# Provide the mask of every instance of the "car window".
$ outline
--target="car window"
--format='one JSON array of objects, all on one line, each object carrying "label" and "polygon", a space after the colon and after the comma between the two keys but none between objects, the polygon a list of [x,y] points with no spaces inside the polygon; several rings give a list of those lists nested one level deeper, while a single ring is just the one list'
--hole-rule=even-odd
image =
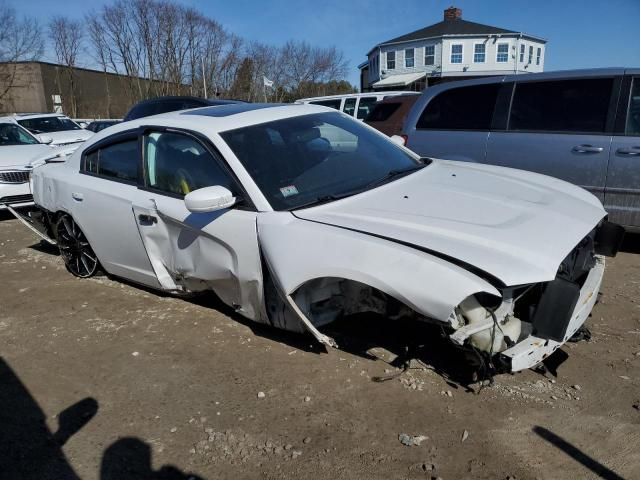
[{"label": "car window", "polygon": [[339,110],[341,105],[341,99],[333,99],[329,100],[314,101],[308,102],[311,104],[329,107],[332,108]]},{"label": "car window", "polygon": [[130,182],[136,182],[138,174],[138,144],[136,139],[133,139],[109,145],[98,149],[91,152],[84,157],[84,171],[108,178]]},{"label": "car window", "polygon": [[486,130],[490,129],[497,96],[500,84],[481,85],[457,88],[445,91],[432,98],[426,106],[417,123],[416,128],[421,129],[460,130]]},{"label": "car window", "polygon": [[349,114],[347,115],[353,116],[355,112],[356,103],[358,99],[354,97],[350,97],[345,99],[345,101],[343,109],[344,113]]},{"label": "car window", "polygon": [[378,122],[385,121],[390,118],[393,113],[396,112],[401,105],[402,104],[398,102],[380,103],[374,106],[370,113],[365,120],[368,122]]},{"label": "car window", "polygon": [[187,135],[171,132],[152,132],[144,135],[144,157],[145,185],[159,191],[176,195],[185,195],[195,190],[210,186],[223,186],[234,192],[234,187],[232,181],[216,160],[202,144],[195,139]]},{"label": "car window", "polygon": [[369,188],[372,183],[385,177],[391,172],[415,168],[421,165],[400,147],[369,129],[360,122],[339,113],[328,112],[294,117],[241,128],[221,133],[222,137],[254,180],[273,208],[277,210],[286,210],[299,207],[321,199]]},{"label": "car window", "polygon": [[509,130],[544,132],[580,132],[601,133],[605,131],[606,123],[613,83],[613,78],[599,78],[597,79],[584,79],[517,83],[512,103],[509,125]]},{"label": "car window", "polygon": [[378,101],[377,97],[361,97],[358,107],[357,118],[362,119],[366,118],[369,114],[374,104]]},{"label": "car window", "polygon": [[0,146],[12,146],[23,145],[38,144],[39,142],[25,130],[19,126],[11,123],[0,124]]},{"label": "car window", "polygon": [[626,134],[629,135],[636,136],[640,135],[640,77],[636,77],[633,81],[626,123]]}]

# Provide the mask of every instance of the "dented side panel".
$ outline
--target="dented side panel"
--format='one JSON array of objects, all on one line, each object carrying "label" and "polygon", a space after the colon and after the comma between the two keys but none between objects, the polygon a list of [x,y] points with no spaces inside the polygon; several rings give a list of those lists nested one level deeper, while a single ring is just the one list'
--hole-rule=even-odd
[{"label": "dented side panel", "polygon": [[187,210],[183,200],[139,190],[133,209],[138,228],[154,271],[163,289],[178,292],[189,292],[212,290],[226,303],[248,318],[258,320],[262,319],[262,276],[256,232],[256,213],[237,209],[229,209],[206,213],[192,213]]},{"label": "dented side panel", "polygon": [[284,295],[291,295],[302,285],[311,280],[329,277],[353,280],[375,288],[391,296],[424,316],[446,322],[456,305],[471,294],[486,292],[500,297],[499,292],[487,282],[459,267],[415,249],[371,236],[334,227],[298,219],[287,212],[261,213],[258,219],[258,236],[261,248],[277,286]]}]

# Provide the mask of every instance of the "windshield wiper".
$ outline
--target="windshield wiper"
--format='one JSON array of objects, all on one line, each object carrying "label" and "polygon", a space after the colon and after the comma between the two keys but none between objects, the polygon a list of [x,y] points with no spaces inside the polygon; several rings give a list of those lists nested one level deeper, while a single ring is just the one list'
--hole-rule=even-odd
[{"label": "windshield wiper", "polygon": [[388,172],[382,177],[366,185],[365,189],[367,189],[379,186],[389,182],[396,178],[407,175],[423,168],[427,165],[423,163],[404,169],[400,169],[392,170]]},{"label": "windshield wiper", "polygon": [[319,205],[348,197],[360,192],[358,191],[343,193],[344,194],[323,195],[316,198],[308,202],[296,206],[289,209],[291,211],[310,207]]}]

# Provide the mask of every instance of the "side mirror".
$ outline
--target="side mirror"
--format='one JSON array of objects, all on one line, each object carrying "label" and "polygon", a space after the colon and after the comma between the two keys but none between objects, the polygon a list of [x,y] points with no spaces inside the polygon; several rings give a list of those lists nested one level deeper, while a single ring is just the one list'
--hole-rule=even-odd
[{"label": "side mirror", "polygon": [[53,142],[53,138],[49,136],[45,135],[38,135],[38,138],[41,143],[46,144],[50,144]]},{"label": "side mirror", "polygon": [[206,213],[228,208],[234,205],[237,200],[229,190],[222,186],[209,186],[193,191],[187,194],[184,199],[185,205],[188,210],[193,213]]}]

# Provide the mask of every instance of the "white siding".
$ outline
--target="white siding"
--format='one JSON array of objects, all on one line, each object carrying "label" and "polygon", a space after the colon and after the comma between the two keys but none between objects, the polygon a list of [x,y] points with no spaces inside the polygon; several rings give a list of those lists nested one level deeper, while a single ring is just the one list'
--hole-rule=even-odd
[{"label": "white siding", "polygon": [[[437,41],[429,41],[409,42],[397,45],[381,46],[382,56],[381,70],[384,71],[384,77],[395,74],[425,72],[432,74],[441,63],[440,59],[441,55],[441,44],[439,40]],[[435,60],[434,65],[426,66],[424,62],[424,49],[425,45],[435,45]],[[405,49],[414,48],[414,68],[405,68]],[[387,69],[386,54],[390,51],[396,51],[396,68],[392,70]]]}]

